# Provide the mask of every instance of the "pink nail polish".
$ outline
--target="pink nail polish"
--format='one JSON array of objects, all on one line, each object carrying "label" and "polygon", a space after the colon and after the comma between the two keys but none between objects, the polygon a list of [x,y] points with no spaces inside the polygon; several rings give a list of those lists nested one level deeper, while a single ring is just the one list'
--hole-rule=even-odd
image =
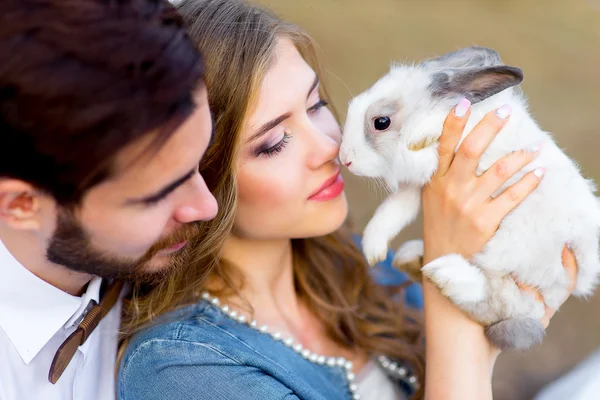
[{"label": "pink nail polish", "polygon": [[535,153],[540,151],[541,147],[541,143],[537,143],[526,149],[525,150],[526,152]]},{"label": "pink nail polish", "polygon": [[468,111],[471,105],[471,103],[468,99],[464,98],[462,98],[459,102],[454,111],[456,116],[460,118],[464,117]]},{"label": "pink nail polish", "polygon": [[533,172],[536,177],[541,178],[545,173],[546,169],[541,167],[540,168],[536,168]]},{"label": "pink nail polish", "polygon": [[496,111],[496,115],[500,118],[502,119],[506,119],[511,113],[512,111],[512,107],[509,105],[504,105]]}]

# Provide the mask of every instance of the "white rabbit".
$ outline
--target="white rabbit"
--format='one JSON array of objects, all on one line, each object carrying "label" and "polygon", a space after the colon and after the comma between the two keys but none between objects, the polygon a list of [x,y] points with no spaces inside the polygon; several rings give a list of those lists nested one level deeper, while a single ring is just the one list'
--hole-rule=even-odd
[{"label": "white rabbit", "polygon": [[[489,112],[508,103],[512,108],[510,120],[481,157],[477,172],[478,176],[503,156],[512,152],[540,147],[540,155],[507,182],[493,197],[534,169],[544,167],[546,172],[538,187],[503,220],[498,231],[481,252],[468,261],[459,255],[453,254],[434,260],[422,268],[421,272],[437,285],[446,296],[486,327],[486,333],[491,342],[501,348],[526,349],[542,341],[544,330],[539,320],[544,313],[544,306],[519,289],[514,280],[538,288],[549,307],[557,308],[567,294],[569,279],[562,264],[561,253],[566,242],[576,257],[579,271],[574,295],[589,296],[596,285],[599,270],[600,201],[594,196],[595,188],[592,182],[582,177],[576,164],[559,149],[549,134],[541,129],[528,112],[526,100],[518,87],[524,77],[520,69],[504,65],[494,50],[472,46],[417,65],[393,65],[390,72],[369,89],[352,100],[350,104],[339,159],[356,175],[383,179],[392,193],[379,207],[364,231],[363,251],[371,264],[385,258],[389,241],[418,216],[421,190],[435,172],[438,164],[437,143],[446,116],[463,96],[474,104],[463,138]],[[396,254],[396,265],[422,254],[422,243],[413,241]]]}]

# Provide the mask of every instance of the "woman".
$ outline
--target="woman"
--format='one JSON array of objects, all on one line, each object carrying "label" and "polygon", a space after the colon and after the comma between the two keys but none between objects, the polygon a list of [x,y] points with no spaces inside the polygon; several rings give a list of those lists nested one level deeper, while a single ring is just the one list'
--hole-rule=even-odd
[{"label": "woman", "polygon": [[[118,394],[121,399],[381,399],[403,399],[409,396],[438,398],[436,389],[461,399],[490,397],[490,370],[498,353],[485,340],[482,328],[462,315],[429,284],[425,284],[425,331],[418,312],[410,304],[421,306],[414,287],[407,291],[405,307],[397,285],[406,279],[385,263],[370,271],[350,235],[342,227],[348,211],[337,157],[341,131],[327,104],[312,41],[305,33],[260,9],[235,0],[184,0],[179,7],[189,26],[189,33],[206,57],[206,77],[215,124],[215,139],[200,170],[221,206],[217,219],[200,225],[200,234],[189,243],[190,259],[170,280],[151,288],[137,288],[129,304],[127,334],[140,330],[130,338],[120,364]],[[531,174],[491,202],[490,195],[536,155],[525,153],[509,155],[499,167],[477,179],[474,172],[477,159],[506,121],[492,113],[466,140],[456,158],[452,155],[468,117],[468,108],[450,114],[440,146],[440,171],[424,194],[426,262],[451,252],[469,256],[483,248],[503,217],[534,189],[540,179]],[[427,337],[428,382],[424,383],[424,331]],[[470,378],[465,383],[451,375],[456,367]]]}]

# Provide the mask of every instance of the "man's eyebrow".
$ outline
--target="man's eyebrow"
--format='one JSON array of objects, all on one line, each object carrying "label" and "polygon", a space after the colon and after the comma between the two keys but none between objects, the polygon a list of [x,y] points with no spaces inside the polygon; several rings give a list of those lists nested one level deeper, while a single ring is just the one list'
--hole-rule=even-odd
[{"label": "man's eyebrow", "polygon": [[136,199],[131,199],[126,201],[126,204],[130,205],[137,204],[150,204],[155,203],[161,200],[167,196],[187,181],[197,172],[197,168],[195,168],[179,178],[153,194],[142,198]]}]

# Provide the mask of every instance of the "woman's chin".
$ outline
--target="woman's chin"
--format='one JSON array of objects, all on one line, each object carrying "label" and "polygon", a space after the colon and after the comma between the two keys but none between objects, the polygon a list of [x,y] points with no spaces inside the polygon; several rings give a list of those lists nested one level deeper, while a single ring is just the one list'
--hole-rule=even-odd
[{"label": "woman's chin", "polygon": [[348,216],[348,205],[344,192],[339,197],[323,205],[309,218],[310,222],[307,228],[311,232],[304,237],[314,237],[327,235],[336,231],[342,227]]}]

